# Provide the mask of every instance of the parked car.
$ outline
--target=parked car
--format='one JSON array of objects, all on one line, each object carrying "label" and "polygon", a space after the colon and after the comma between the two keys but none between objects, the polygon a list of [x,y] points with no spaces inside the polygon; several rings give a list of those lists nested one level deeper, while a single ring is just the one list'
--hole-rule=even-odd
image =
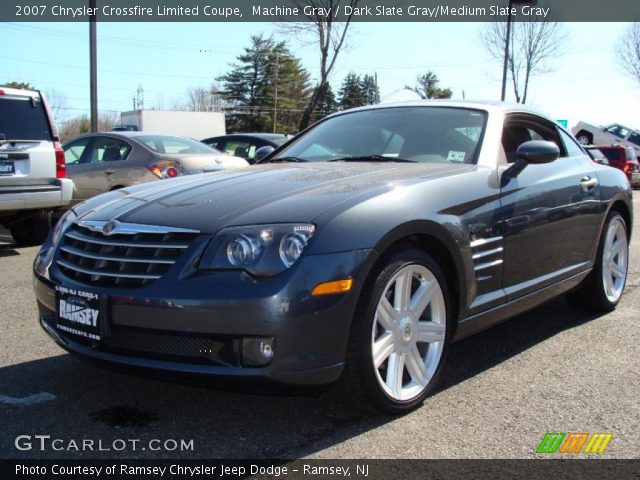
[{"label": "parked car", "polygon": [[639,163],[634,149],[633,148],[616,145],[611,146],[598,146],[599,150],[608,158],[610,166],[619,169],[625,173],[632,187],[637,188],[640,184],[640,178]]},{"label": "parked car", "polygon": [[110,130],[115,131],[137,131],[139,130],[137,126],[135,125],[130,125],[126,124],[128,125],[119,125],[115,126]]},{"label": "parked car", "polygon": [[625,175],[619,170],[595,164],[567,131],[527,107],[490,103],[432,101],[369,106],[340,112],[325,118],[251,169],[188,177],[127,188],[96,197],[65,214],[35,260],[35,288],[41,325],[60,346],[83,357],[144,371],[188,376],[255,389],[264,384],[309,387],[337,383],[337,390],[363,408],[400,414],[418,406],[434,387],[440,377],[450,343],[518,315],[567,292],[574,304],[597,311],[613,310],[621,298],[627,276],[629,235],[632,230],[632,195]]},{"label": "parked car", "polygon": [[63,145],[68,175],[75,181],[75,189],[73,199],[75,203],[105,192],[149,181],[214,170],[245,167],[249,164],[243,159],[227,155],[189,138],[132,131],[123,131],[83,135]]},{"label": "parked car", "polygon": [[583,122],[579,122],[572,130],[572,131],[578,141],[583,145],[592,144],[600,145],[619,144],[633,148],[638,152],[637,155],[640,155],[640,131],[629,128],[619,124],[613,124],[603,127],[599,127]]},{"label": "parked car", "polygon": [[604,165],[609,165],[609,161],[602,151],[597,146],[593,145],[585,145],[584,147],[587,152],[594,162]]},{"label": "parked car", "polygon": [[[291,137],[282,134],[262,133],[247,133],[243,134],[232,134],[209,138],[202,140],[202,142],[225,153],[246,159],[251,164],[255,163],[255,156],[257,151],[263,147],[267,147],[277,148],[287,142]],[[274,150],[268,150],[269,153]]]},{"label": "parked car", "polygon": [[38,91],[0,87],[0,224],[8,229],[16,243],[20,245],[35,245],[45,240],[50,227],[50,216],[53,211],[68,204],[72,198],[73,182],[66,175],[63,152],[58,141],[58,134],[44,94]]}]

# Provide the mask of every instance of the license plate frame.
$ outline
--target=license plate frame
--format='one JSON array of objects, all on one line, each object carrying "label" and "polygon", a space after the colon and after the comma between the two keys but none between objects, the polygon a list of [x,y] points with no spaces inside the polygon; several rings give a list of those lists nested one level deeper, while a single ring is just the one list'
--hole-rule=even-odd
[{"label": "license plate frame", "polygon": [[56,307],[56,328],[65,333],[91,341],[98,342],[105,338],[107,329],[106,306],[106,297],[90,291],[56,285],[55,289]]},{"label": "license plate frame", "polygon": [[15,174],[16,172],[15,167],[15,163],[12,161],[0,161],[0,176],[10,176]]}]

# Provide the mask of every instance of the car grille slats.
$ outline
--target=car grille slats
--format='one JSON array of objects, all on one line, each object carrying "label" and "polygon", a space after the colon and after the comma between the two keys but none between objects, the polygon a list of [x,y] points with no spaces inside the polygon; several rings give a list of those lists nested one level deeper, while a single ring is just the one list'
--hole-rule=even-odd
[{"label": "car grille slats", "polygon": [[[72,225],[65,234],[58,251],[57,264],[65,275],[79,282],[93,285],[127,287],[140,287],[162,277],[190,245],[198,232],[167,227],[156,227],[145,225],[125,224],[116,224],[115,230],[103,234],[102,229],[107,222],[92,222],[88,225],[81,223]],[[117,229],[121,225],[126,225],[122,233]]]}]

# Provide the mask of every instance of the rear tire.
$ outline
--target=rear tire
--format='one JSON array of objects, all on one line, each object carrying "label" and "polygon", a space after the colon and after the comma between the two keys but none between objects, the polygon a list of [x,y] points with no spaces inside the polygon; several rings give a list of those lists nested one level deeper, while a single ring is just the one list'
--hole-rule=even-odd
[{"label": "rear tire", "polygon": [[345,368],[337,386],[338,390],[350,404],[366,411],[389,414],[404,414],[418,407],[434,388],[441,373],[445,360],[452,329],[449,289],[438,263],[429,255],[419,249],[403,249],[392,253],[386,261],[372,272],[362,292],[351,330]]},{"label": "rear tire", "polygon": [[45,211],[39,211],[24,219],[13,222],[9,227],[10,233],[18,246],[29,246],[38,245],[44,242],[50,230],[50,223],[49,212]]},{"label": "rear tire", "polygon": [[628,233],[625,219],[616,211],[611,211],[607,217],[601,236],[594,269],[583,283],[575,290],[567,295],[567,299],[572,305],[582,309],[599,312],[608,312],[614,310],[620,300],[625,287],[628,270]]}]

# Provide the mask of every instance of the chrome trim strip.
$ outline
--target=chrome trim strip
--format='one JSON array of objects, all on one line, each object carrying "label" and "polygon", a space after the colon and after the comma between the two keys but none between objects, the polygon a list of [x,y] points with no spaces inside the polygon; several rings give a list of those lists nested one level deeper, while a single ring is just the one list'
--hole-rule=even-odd
[{"label": "chrome trim strip", "polygon": [[472,256],[472,259],[476,260],[477,259],[492,255],[503,251],[503,247],[497,247],[497,248],[489,250],[483,251],[477,253]]},{"label": "chrome trim strip", "polygon": [[63,259],[58,259],[57,262],[60,265],[64,267],[84,274],[101,277],[127,278],[132,279],[155,280],[161,278],[161,275],[137,274],[131,274],[120,272],[107,272],[89,269],[77,266],[68,262]]},{"label": "chrome trim strip", "polygon": [[197,234],[201,231],[174,227],[139,224],[120,222],[116,220],[110,221],[104,221],[82,220],[76,224],[93,232],[103,233],[104,226],[108,223],[113,223],[114,227],[109,233],[109,235],[120,234],[130,235],[143,234],[158,234],[181,233],[188,233]]},{"label": "chrome trim strip", "polygon": [[492,267],[499,265],[503,263],[503,259],[499,259],[494,261],[481,264],[475,266],[474,270],[477,271],[483,270]]},{"label": "chrome trim strip", "polygon": [[133,258],[121,256],[113,256],[90,253],[69,246],[63,245],[59,249],[70,254],[82,257],[97,260],[112,261],[128,263],[163,264],[175,264],[174,260],[157,259],[152,257],[146,258]]},{"label": "chrome trim strip", "polygon": [[491,243],[492,243],[504,240],[502,236],[497,236],[499,237],[484,238],[478,239],[470,242],[470,248],[474,248]]},{"label": "chrome trim strip", "polygon": [[79,232],[72,231],[68,231],[64,236],[81,241],[101,245],[106,245],[136,248],[152,248],[181,249],[185,249],[190,246],[187,244],[164,243],[138,242],[117,241],[106,238],[96,238],[85,235]]}]

